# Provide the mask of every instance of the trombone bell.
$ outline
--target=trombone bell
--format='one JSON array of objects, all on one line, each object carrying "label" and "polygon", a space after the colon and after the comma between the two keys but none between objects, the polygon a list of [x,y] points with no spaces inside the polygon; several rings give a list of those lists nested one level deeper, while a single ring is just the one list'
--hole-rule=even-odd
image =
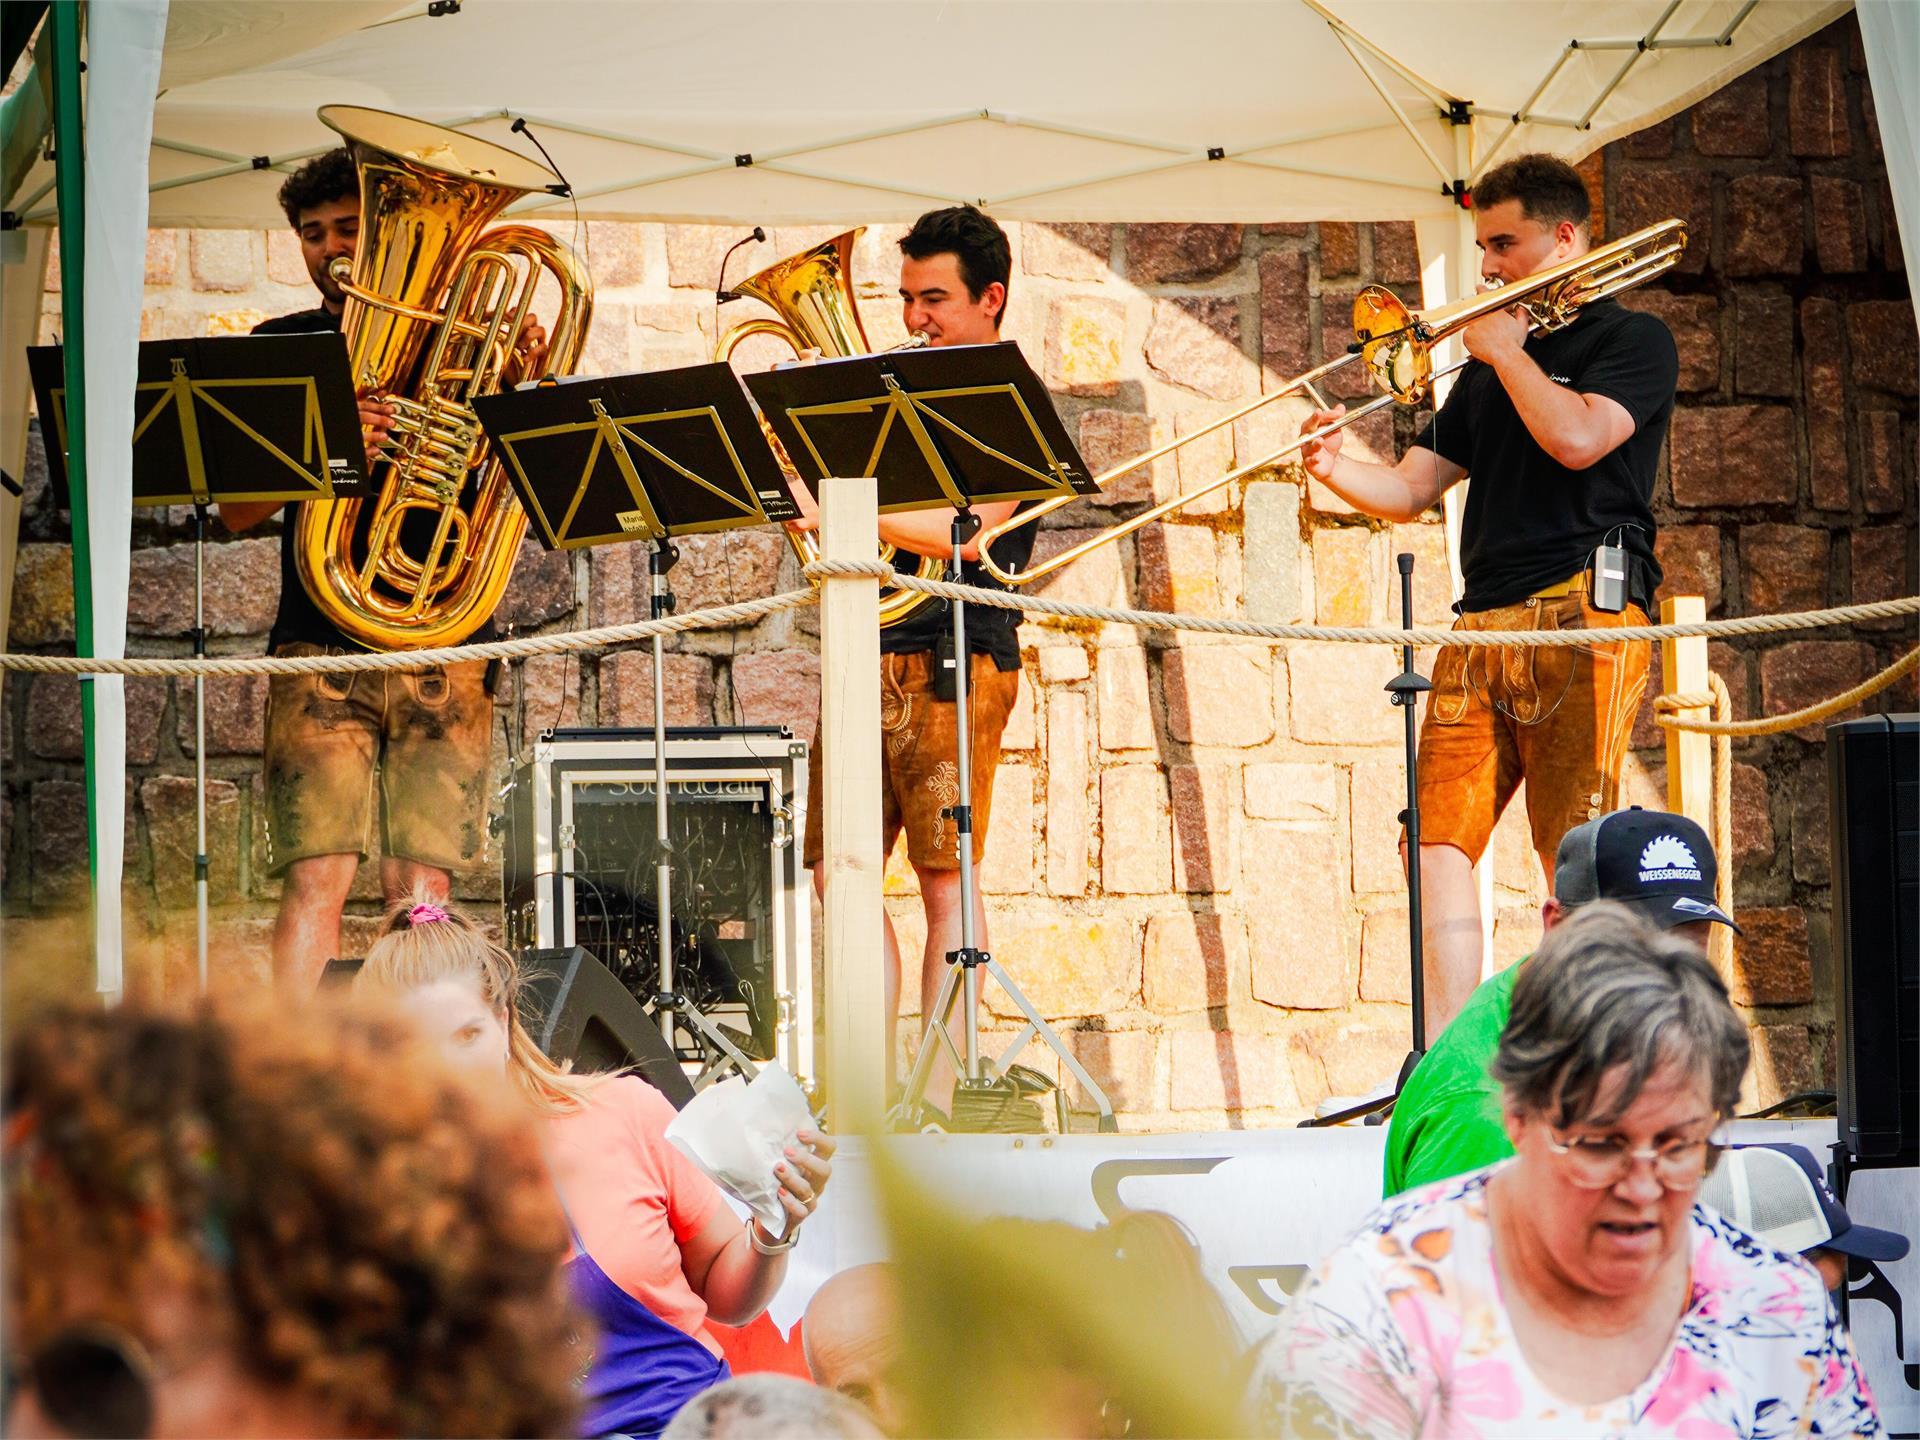
[{"label": "trombone bell", "polygon": [[1352,305],[1352,326],[1362,361],[1379,385],[1405,403],[1423,397],[1432,380],[1431,350],[1417,331],[1415,316],[1402,301],[1385,288],[1372,284],[1361,291]]}]

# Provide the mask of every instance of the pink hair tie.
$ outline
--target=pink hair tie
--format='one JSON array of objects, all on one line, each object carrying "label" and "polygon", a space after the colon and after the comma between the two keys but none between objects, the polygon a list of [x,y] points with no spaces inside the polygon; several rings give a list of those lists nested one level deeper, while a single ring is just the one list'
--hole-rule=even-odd
[{"label": "pink hair tie", "polygon": [[413,905],[407,915],[410,927],[439,922],[447,921],[450,917],[447,911],[439,905],[428,903]]}]

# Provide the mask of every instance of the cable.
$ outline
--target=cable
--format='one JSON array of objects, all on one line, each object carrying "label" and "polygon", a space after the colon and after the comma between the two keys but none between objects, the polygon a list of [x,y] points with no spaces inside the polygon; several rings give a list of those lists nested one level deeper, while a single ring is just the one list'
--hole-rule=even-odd
[{"label": "cable", "polygon": [[550,193],[563,196],[569,200],[573,219],[572,244],[581,251],[583,262],[591,269],[590,232],[581,215],[578,196],[544,145],[533,131],[524,117],[516,117],[510,128],[512,132],[523,135],[537,149],[549,168],[558,178],[558,185],[546,187]]},{"label": "cable", "polygon": [[727,267],[735,252],[749,243],[761,243],[767,239],[763,227],[755,226],[749,235],[734,243],[725,253],[721,261],[715,289],[714,326],[716,338],[719,330],[718,317],[719,307],[723,304],[741,297],[737,293],[726,288],[725,280]]}]

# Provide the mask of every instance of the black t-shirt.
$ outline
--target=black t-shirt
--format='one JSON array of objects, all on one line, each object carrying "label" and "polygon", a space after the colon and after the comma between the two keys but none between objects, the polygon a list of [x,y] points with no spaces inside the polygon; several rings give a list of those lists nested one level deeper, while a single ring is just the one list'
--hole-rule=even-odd
[{"label": "black t-shirt", "polygon": [[1494,369],[1475,359],[1464,368],[1444,405],[1414,443],[1464,467],[1471,480],[1463,518],[1461,548],[1464,592],[1457,609],[1471,612],[1513,604],[1584,569],[1594,549],[1613,536],[1633,556],[1633,599],[1649,605],[1662,576],[1653,552],[1655,523],[1651,507],[1658,458],[1672,412],[1678,372],[1677,350],[1668,328],[1656,316],[1604,301],[1588,305],[1566,329],[1529,338],[1524,350],[1551,379],[1581,393],[1601,395],[1622,405],[1635,424],[1633,436],[1586,470],[1571,470],[1551,458],[1530,435]]},{"label": "black t-shirt", "polygon": [[[308,643],[344,649],[366,648],[344,634],[318,610],[300,578],[295,557],[295,522],[292,513],[283,515],[279,606],[269,639],[270,652],[290,643]],[[342,319],[321,307],[263,321],[251,333],[265,335],[340,331]],[[360,507],[355,526],[354,548],[363,552],[371,526],[374,506],[367,502]],[[420,516],[420,525],[428,532],[415,542],[423,552],[431,542],[431,522]],[[470,642],[492,638],[490,621],[468,638]],[[402,526],[403,536],[408,534],[408,519]]]},{"label": "black t-shirt", "polygon": [[[975,603],[965,612],[969,651],[990,656],[1002,672],[1021,668],[1017,633],[1021,612]],[[951,607],[946,601],[928,601],[903,620],[880,631],[881,653],[932,653],[941,637],[951,633]],[[994,543],[991,552],[996,563],[1008,570],[1024,569],[1033,551],[1035,525],[1023,525]],[[963,564],[962,583],[983,588],[1006,589],[975,561]],[[899,550],[894,557],[895,572],[912,575],[916,571],[920,556]],[[1015,513],[1030,507],[1024,502]]]}]

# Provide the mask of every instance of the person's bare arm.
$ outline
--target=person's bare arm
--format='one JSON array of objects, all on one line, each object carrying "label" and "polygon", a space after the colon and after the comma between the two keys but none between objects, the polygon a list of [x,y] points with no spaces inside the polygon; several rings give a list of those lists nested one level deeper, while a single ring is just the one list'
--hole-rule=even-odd
[{"label": "person's bare arm", "polygon": [[1632,436],[1636,428],[1628,411],[1611,397],[1586,394],[1552,380],[1523,348],[1529,325],[1509,309],[1490,313],[1466,328],[1462,338],[1470,354],[1492,367],[1533,439],[1554,460],[1571,471],[1588,469]]},{"label": "person's bare arm", "polygon": [[275,500],[271,501],[217,501],[215,508],[223,527],[231,533],[240,533],[250,529],[265,521],[280,510],[285,502]]},{"label": "person's bare arm", "polygon": [[[941,559],[951,558],[951,528],[953,513],[950,509],[935,508],[923,510],[880,515],[878,528],[880,539],[910,553]],[[978,559],[980,535],[1002,522],[1014,512],[1018,503],[1010,501],[976,505],[972,509],[982,522],[980,528],[962,550],[963,558],[970,561]],[[805,482],[795,481],[792,488],[796,502],[802,511],[802,518],[787,522],[789,528],[801,533],[816,529],[819,521],[818,505]]]},{"label": "person's bare arm", "polygon": [[[1433,505],[1447,489],[1466,475],[1464,468],[1423,447],[1413,447],[1393,466],[1358,461],[1342,454],[1344,431],[1335,432],[1306,444],[1300,453],[1303,467],[1349,503],[1365,513],[1396,521],[1411,521]],[[1302,426],[1302,434],[1325,426],[1345,414],[1344,405],[1312,412]]]},{"label": "person's bare arm", "polygon": [[[363,445],[370,463],[387,440],[395,420],[396,408],[389,402],[363,395],[357,401],[358,416],[363,429]],[[239,533],[257,526],[278,512],[286,502],[274,500],[270,501],[216,501],[216,509],[223,526],[231,533]]]},{"label": "person's bare arm", "polygon": [[[951,528],[955,513],[949,509],[936,508],[882,515],[878,518],[880,539],[912,554],[950,560],[952,553]],[[960,551],[964,560],[978,560],[980,536],[1012,515],[1018,502],[1007,501],[975,505],[972,510],[981,523],[973,538]]]},{"label": "person's bare arm", "polygon": [[[787,1271],[787,1252],[765,1256],[755,1249],[746,1230],[732,1210],[721,1206],[697,1234],[681,1244],[682,1269],[691,1288],[703,1299],[713,1320],[728,1325],[746,1324],[761,1312],[778,1289]],[[832,1138],[814,1130],[803,1130],[779,1174],[788,1230],[801,1224],[812,1211],[831,1174],[830,1158],[836,1145]],[[772,1243],[777,1237],[763,1234],[763,1243]]]}]

